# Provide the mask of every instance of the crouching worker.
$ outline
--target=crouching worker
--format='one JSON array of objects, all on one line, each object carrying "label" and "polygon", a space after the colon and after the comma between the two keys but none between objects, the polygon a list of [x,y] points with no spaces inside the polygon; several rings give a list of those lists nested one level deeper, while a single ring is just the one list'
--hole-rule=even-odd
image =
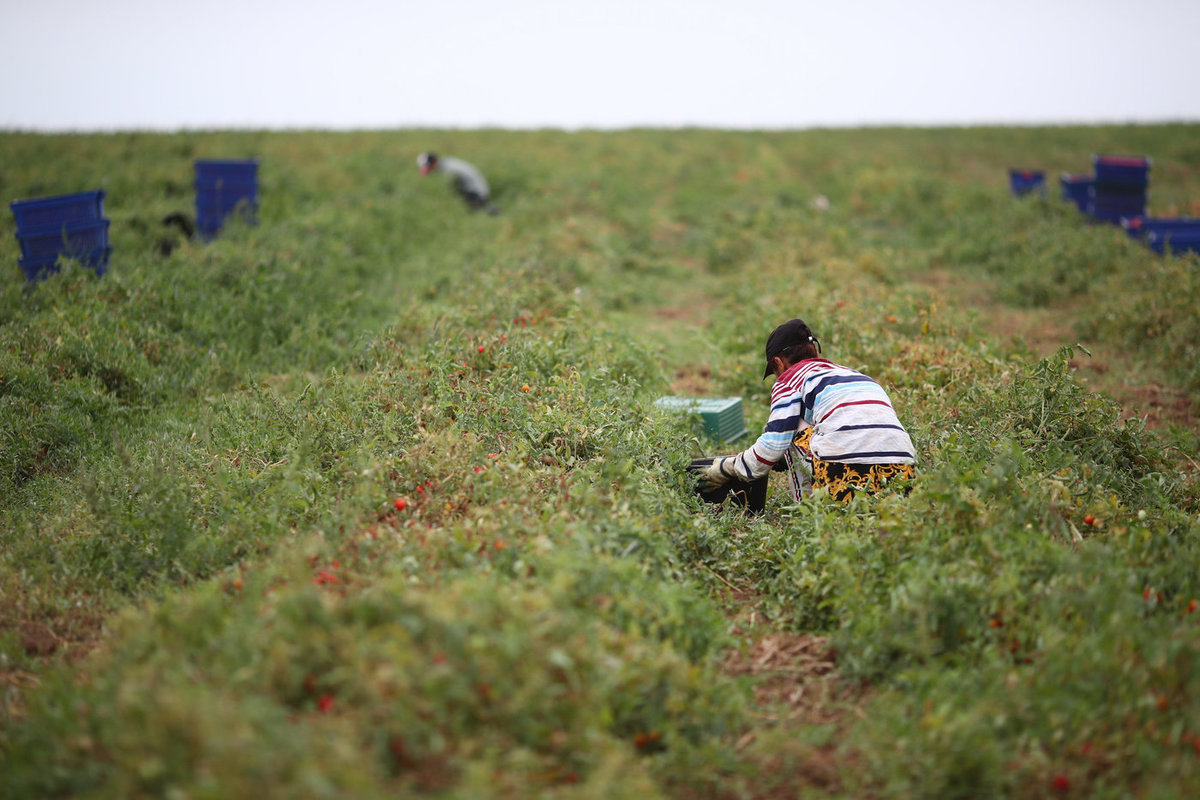
[{"label": "crouching worker", "polygon": [[452,157],[439,157],[435,152],[424,152],[419,155],[417,161],[422,176],[427,176],[432,172],[442,172],[449,176],[456,191],[472,210],[484,210],[491,214],[498,214],[501,210],[490,202],[490,188],[482,173],[473,165],[463,160]]},{"label": "crouching worker", "polygon": [[916,457],[911,438],[899,420],[884,389],[868,376],[820,357],[820,343],[803,321],[795,318],[777,327],[767,339],[765,376],[776,375],[765,431],[749,449],[732,456],[717,458],[697,473],[701,494],[711,493],[732,482],[751,483],[766,476],[774,468],[789,471],[793,497],[797,502],[814,488],[824,488],[837,500],[847,502],[858,492],[873,493],[892,482],[912,479]]}]

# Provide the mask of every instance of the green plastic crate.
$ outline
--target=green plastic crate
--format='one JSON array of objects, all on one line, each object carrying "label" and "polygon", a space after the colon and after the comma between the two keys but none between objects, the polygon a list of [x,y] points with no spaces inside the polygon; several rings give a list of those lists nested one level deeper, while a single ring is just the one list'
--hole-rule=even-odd
[{"label": "green plastic crate", "polygon": [[654,405],[665,410],[699,414],[702,420],[705,433],[714,438],[726,443],[735,441],[747,435],[748,431],[745,424],[741,398],[692,398],[667,396],[656,400]]}]

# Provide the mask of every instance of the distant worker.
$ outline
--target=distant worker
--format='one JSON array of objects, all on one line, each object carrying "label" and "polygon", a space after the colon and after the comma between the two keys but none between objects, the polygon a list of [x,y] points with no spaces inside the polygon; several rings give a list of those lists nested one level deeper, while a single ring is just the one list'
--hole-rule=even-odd
[{"label": "distant worker", "polygon": [[767,339],[765,376],[776,375],[766,429],[750,448],[738,454],[715,459],[697,474],[700,489],[710,491],[736,481],[749,483],[764,478],[783,459],[790,474],[793,498],[798,501],[813,488],[825,488],[834,499],[848,502],[856,492],[873,493],[894,480],[903,481],[914,477],[916,454],[910,436],[900,422],[884,389],[874,379],[820,357],[820,343],[801,319],[793,319],[777,327]]},{"label": "distant worker", "polygon": [[451,177],[455,189],[472,210],[484,210],[491,214],[498,214],[500,210],[490,202],[490,190],[486,180],[480,171],[470,163],[454,157],[441,157],[433,152],[424,152],[419,155],[417,161],[422,175],[426,176],[435,171],[445,173]]}]

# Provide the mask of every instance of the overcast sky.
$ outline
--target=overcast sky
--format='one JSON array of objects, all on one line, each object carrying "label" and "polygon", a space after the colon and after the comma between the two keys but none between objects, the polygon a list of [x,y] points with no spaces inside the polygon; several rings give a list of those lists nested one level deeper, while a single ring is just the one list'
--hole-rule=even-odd
[{"label": "overcast sky", "polygon": [[594,0],[428,0],[418,3],[401,0],[192,0],[0,0],[0,129],[73,130],[220,128],[381,128],[419,126],[601,128],[692,125],[745,128],[888,124],[1069,123],[1200,120],[1200,0],[826,0]]}]

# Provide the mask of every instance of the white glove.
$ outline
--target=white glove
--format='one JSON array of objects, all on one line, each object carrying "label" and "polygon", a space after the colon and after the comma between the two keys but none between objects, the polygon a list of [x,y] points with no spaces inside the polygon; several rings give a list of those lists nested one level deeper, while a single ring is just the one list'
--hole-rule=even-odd
[{"label": "white glove", "polygon": [[718,458],[704,471],[699,474],[698,481],[701,488],[706,491],[718,488],[735,479],[736,475],[733,468],[735,457]]}]

